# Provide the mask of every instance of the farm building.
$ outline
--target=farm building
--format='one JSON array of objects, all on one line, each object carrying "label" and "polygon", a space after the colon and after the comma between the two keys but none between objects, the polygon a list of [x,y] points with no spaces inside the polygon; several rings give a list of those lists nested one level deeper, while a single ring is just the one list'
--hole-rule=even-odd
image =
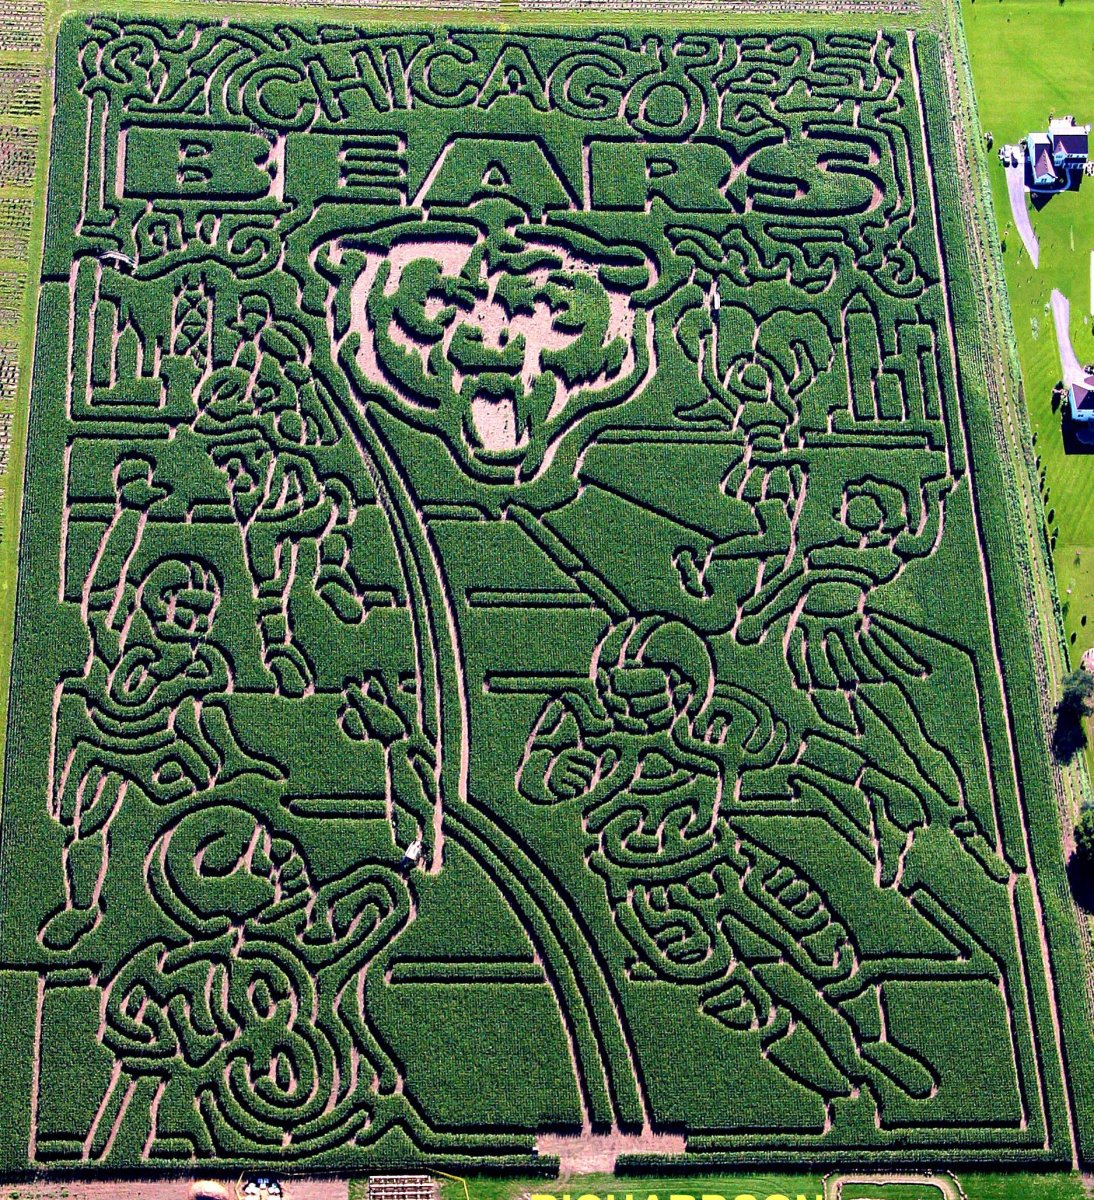
[{"label": "farm building", "polygon": [[1094,374],[1087,373],[1082,378],[1071,383],[1068,390],[1068,400],[1071,420],[1074,422],[1076,435],[1084,442],[1094,442]]},{"label": "farm building", "polygon": [[1077,125],[1073,116],[1050,119],[1048,132],[1031,132],[1025,139],[1026,154],[1030,167],[1030,182],[1033,187],[1053,187],[1058,183],[1060,173],[1083,168],[1088,161],[1090,125]]}]

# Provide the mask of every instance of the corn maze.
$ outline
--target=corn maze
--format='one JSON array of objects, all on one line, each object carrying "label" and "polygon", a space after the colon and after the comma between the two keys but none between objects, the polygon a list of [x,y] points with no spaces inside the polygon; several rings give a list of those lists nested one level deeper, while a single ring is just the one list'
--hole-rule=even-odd
[{"label": "corn maze", "polygon": [[1074,1114],[1038,876],[1062,875],[989,415],[967,364],[970,324],[951,135],[934,36],[896,31],[769,34],[389,28],[85,18],[61,26],[3,809],[1,986],[21,1055],[0,1100],[6,1166],[112,1169],[279,1161],[342,1169],[429,1162],[516,1164],[567,1135],[690,1155],[697,1162],[1071,1161]]}]

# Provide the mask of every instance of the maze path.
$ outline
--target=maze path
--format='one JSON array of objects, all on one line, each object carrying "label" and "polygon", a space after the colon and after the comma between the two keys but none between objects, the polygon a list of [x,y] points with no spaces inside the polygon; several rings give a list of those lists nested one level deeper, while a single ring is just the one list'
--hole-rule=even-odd
[{"label": "maze path", "polygon": [[[933,39],[893,33],[639,35],[275,26],[80,18],[65,23],[45,259],[23,572],[3,849],[34,845],[35,885],[8,891],[0,963],[35,1059],[11,1090],[8,1162],[91,1166],[282,1159],[351,1168],[398,1157],[514,1159],[566,1141],[730,1161],[790,1154],[1070,1157],[1051,991],[991,595],[969,437],[936,205],[938,58]],[[69,1045],[87,1057],[73,1088]]]}]

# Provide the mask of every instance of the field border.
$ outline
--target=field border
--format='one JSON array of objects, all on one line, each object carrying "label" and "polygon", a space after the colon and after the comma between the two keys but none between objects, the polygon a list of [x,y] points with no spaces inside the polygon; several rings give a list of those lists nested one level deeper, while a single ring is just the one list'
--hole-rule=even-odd
[{"label": "field border", "polygon": [[[979,524],[980,541],[989,560],[989,608],[1007,611],[990,600],[1001,590],[1013,609],[1038,618],[1026,634],[1016,625],[997,634],[1007,648],[1005,694],[1008,717],[1015,730],[1015,773],[1030,826],[1031,864],[1038,882],[1034,900],[1051,951],[1047,980],[1060,1011],[1058,1050],[1065,1084],[1064,1108],[1074,1108],[1073,1164],[1094,1158],[1094,1131],[1090,1130],[1089,1112],[1094,1090],[1094,1041],[1087,1026],[1090,1009],[1076,989],[1060,988],[1055,976],[1084,968],[1089,988],[1089,945],[1080,953],[1076,917],[1059,855],[1061,807],[1065,816],[1090,792],[1082,766],[1064,772],[1045,758],[1055,676],[1048,672],[1063,644],[1058,595],[1045,558],[1047,543],[1037,489],[1029,487],[1032,453],[1021,392],[1012,400],[1000,344],[988,336],[962,337],[971,330],[959,321],[953,347],[966,421],[979,427],[970,440],[970,463],[979,477],[996,470],[1001,478],[993,497],[1010,496],[1013,482],[1023,503],[991,502]],[[451,23],[460,19],[507,25],[571,24],[570,13],[561,7],[475,8],[465,4],[426,14],[414,4],[359,9],[348,5],[313,10],[270,4],[218,5],[187,3],[156,7],[133,0],[110,11],[138,14],[236,15],[268,20],[278,16],[310,22],[325,19],[366,24],[399,20]],[[21,515],[21,486],[28,453],[30,358],[34,347],[52,123],[51,84],[43,94],[23,319],[19,341],[21,365],[6,504]],[[1009,313],[1000,269],[1001,297],[980,299],[971,276],[952,271],[950,260],[963,248],[989,281],[992,246],[978,246],[973,208],[959,201],[943,211],[937,183],[932,190],[940,252],[945,256],[949,288],[963,292],[961,304],[976,316],[978,330],[993,327],[979,318],[983,308],[1009,331]],[[962,176],[961,141],[975,141],[975,106],[970,129],[963,122],[959,100],[952,135],[937,127],[933,154],[952,157],[954,170],[941,171],[955,193],[960,183],[975,191],[984,188],[982,156],[974,156],[975,167]],[[9,677],[0,697],[0,746],[5,736],[15,609],[11,605],[0,617],[0,678]],[[101,10],[101,5],[79,2],[50,8],[42,57],[52,59],[61,15]],[[644,5],[592,7],[590,20],[600,25],[635,17],[640,8],[643,26],[660,24]],[[749,7],[750,20],[735,4],[717,10],[733,13],[732,28],[772,28],[782,24],[767,7]],[[864,5],[844,15],[855,28],[884,21],[905,7]],[[678,1164],[690,1172],[711,1164],[757,1162],[756,1151],[742,1154],[692,1155]],[[962,93],[948,37],[942,34],[940,79],[950,84],[951,100]],[[892,1161],[892,1151],[825,1154],[824,1163]],[[804,25],[819,12],[826,22],[832,17],[822,6],[794,9],[777,5],[787,24]],[[623,1156],[619,1167],[665,1170],[676,1163],[663,1157]],[[0,552],[0,579],[6,579],[8,557],[21,557],[18,520]],[[705,5],[687,6],[696,25],[711,25],[711,9]],[[992,388],[991,359],[998,361],[1003,396]],[[675,9],[661,14],[675,28],[688,24]],[[931,1152],[931,1162],[982,1162]],[[965,52],[960,16],[956,11],[959,54]],[[780,1151],[763,1153],[764,1161],[781,1162]],[[1013,337],[1005,340],[1008,360],[1013,354]],[[920,111],[927,137],[928,113],[925,105]],[[1028,1151],[1014,1151],[1014,1161],[1023,1161]],[[1022,538],[1032,528],[1037,531],[1027,545]],[[935,37],[926,23],[919,36]],[[1050,787],[1058,803],[1047,803]]]},{"label": "field border", "polygon": [[956,208],[964,224],[972,277],[979,283],[971,295],[983,334],[976,349],[998,448],[996,457],[1004,473],[1004,494],[1011,498],[1009,523],[1021,612],[1027,615],[1033,693],[1027,728],[1031,734],[1040,725],[1039,775],[1047,776],[1047,804],[1037,806],[1034,840],[1034,865],[1055,972],[1082,981],[1083,987],[1055,987],[1063,1023],[1064,1078],[1075,1111],[1076,1163],[1094,1162],[1094,952],[1090,930],[1077,908],[1058,847],[1069,857],[1074,848],[1073,823],[1093,795],[1085,757],[1079,754],[1069,763],[1060,763],[1050,751],[1056,704],[1069,659],[1057,584],[1053,570],[1047,521],[1037,480],[1037,468],[988,174],[990,164],[976,103],[975,86],[959,0],[945,0],[943,14],[947,25],[941,43],[943,72],[953,118],[961,196]]}]

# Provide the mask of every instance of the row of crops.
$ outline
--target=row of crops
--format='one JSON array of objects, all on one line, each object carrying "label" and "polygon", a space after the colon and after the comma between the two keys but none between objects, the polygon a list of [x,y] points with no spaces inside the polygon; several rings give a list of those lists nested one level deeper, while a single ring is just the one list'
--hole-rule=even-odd
[{"label": "row of crops", "polygon": [[79,17],[61,27],[2,832],[0,961],[13,1044],[36,1047],[5,1092],[4,1165],[97,1168],[284,1160],[340,1169],[428,1161],[528,1164],[538,1134],[656,1130],[685,1137],[689,1162],[1071,1161],[1072,1113],[1084,1127],[1083,1026],[1051,974],[1074,970],[1058,848],[1000,475],[981,381],[936,41],[899,31],[760,34],[392,29]]}]

